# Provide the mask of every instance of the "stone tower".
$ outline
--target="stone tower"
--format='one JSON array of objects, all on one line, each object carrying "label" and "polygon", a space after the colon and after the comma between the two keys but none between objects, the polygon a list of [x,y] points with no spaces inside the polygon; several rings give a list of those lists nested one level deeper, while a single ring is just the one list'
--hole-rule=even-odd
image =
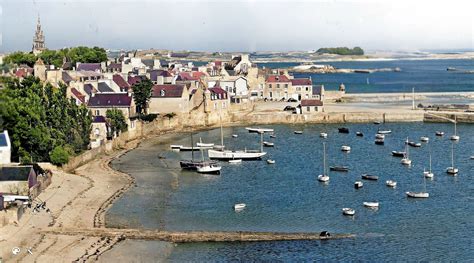
[{"label": "stone tower", "polygon": [[41,53],[45,48],[45,40],[42,29],[41,28],[40,19],[38,15],[38,18],[35,35],[34,34],[33,41],[33,45],[32,50],[35,55],[37,55]]}]

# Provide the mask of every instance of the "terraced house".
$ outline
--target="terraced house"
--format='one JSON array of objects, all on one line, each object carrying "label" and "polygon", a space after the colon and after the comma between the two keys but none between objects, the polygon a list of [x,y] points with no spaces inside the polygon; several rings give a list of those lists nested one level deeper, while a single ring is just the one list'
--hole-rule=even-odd
[{"label": "terraced house", "polygon": [[291,80],[285,75],[271,75],[267,77],[264,92],[264,98],[268,99],[269,100],[287,100],[289,97],[289,90],[291,93]]}]

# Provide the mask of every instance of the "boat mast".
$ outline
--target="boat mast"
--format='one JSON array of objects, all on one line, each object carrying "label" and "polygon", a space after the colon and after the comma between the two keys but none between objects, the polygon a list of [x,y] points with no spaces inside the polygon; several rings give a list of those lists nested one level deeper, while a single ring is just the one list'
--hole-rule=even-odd
[{"label": "boat mast", "polygon": [[429,172],[432,173],[432,161],[431,152],[431,148],[429,145]]},{"label": "boat mast", "polygon": [[415,110],[415,88],[412,88],[412,110]]},{"label": "boat mast", "polygon": [[191,146],[192,160],[194,163],[194,146],[193,143],[194,145],[193,140],[193,135],[191,131]]},{"label": "boat mast", "polygon": [[260,133],[260,138],[261,136],[260,141],[260,151],[262,154],[263,150],[263,136],[264,132],[262,130]]},{"label": "boat mast", "polygon": [[326,172],[326,153],[325,142],[323,142],[323,175],[327,175]]},{"label": "boat mast", "polygon": [[[204,156],[204,152],[202,148],[202,147],[201,145],[200,150],[203,163],[205,161]],[[202,145],[202,138],[200,138],[200,142]]]},{"label": "boat mast", "polygon": [[454,164],[454,141],[452,144],[452,154],[451,155],[452,159],[451,157],[452,161],[452,165],[453,171],[455,169]]},{"label": "boat mast", "polygon": [[456,137],[457,133],[457,119],[455,114],[454,125],[454,134]]},{"label": "boat mast", "polygon": [[222,120],[221,113],[221,109],[220,111],[220,115],[219,113],[220,121],[220,128],[221,142],[222,150],[224,150],[224,144],[223,131]]},{"label": "boat mast", "polygon": [[407,136],[406,144],[405,149],[406,160],[407,158],[409,161],[409,149],[408,144],[409,140]]}]

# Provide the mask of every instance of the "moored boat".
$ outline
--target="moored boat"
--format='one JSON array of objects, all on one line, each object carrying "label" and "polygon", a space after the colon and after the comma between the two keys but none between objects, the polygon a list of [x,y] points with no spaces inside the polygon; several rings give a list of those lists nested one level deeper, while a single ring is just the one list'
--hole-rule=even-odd
[{"label": "moored boat", "polygon": [[242,159],[234,159],[227,161],[230,163],[235,163],[233,164],[237,163],[241,163],[242,161]]},{"label": "moored boat", "polygon": [[205,165],[197,167],[197,171],[198,173],[211,174],[220,174],[221,169],[222,167],[215,164],[207,164],[209,165]]},{"label": "moored boat", "polygon": [[384,139],[375,139],[374,143],[378,145],[384,145]]},{"label": "moored boat", "polygon": [[338,128],[339,133],[349,133],[349,129],[345,127],[340,127],[342,128]]},{"label": "moored boat", "polygon": [[275,164],[275,160],[269,159],[267,161],[268,164]]},{"label": "moored boat", "polygon": [[325,143],[323,143],[323,173],[317,176],[318,181],[323,182],[328,182],[330,178],[329,177],[327,172],[326,163],[326,150]]},{"label": "moored boat", "polygon": [[391,132],[391,130],[378,130],[377,133],[380,134],[390,134]]},{"label": "moored boat", "polygon": [[272,142],[264,141],[263,144],[263,146],[268,147],[274,147],[274,143]]},{"label": "moored boat", "polygon": [[345,166],[330,166],[330,170],[333,171],[343,172],[347,172],[349,171],[349,167]]},{"label": "moored boat", "polygon": [[270,134],[270,138],[276,138],[276,135],[274,134]]},{"label": "moored boat", "polygon": [[397,183],[396,181],[392,180],[388,180],[387,179],[386,184],[388,187],[392,187],[392,188],[396,187]]},{"label": "moored boat", "polygon": [[236,211],[240,211],[246,208],[246,204],[244,203],[239,203],[234,205],[234,210]]},{"label": "moored boat", "polygon": [[344,215],[348,215],[351,216],[355,215],[355,210],[351,208],[343,208],[342,211]]},{"label": "moored boat", "polygon": [[184,146],[182,145],[170,145],[170,148],[174,150],[179,150]]},{"label": "moored boat", "polygon": [[392,151],[392,156],[399,157],[405,157],[403,156],[407,153],[404,151]]},{"label": "moored boat", "polygon": [[438,136],[443,136],[445,133],[442,131],[436,131],[435,135]]},{"label": "moored boat", "polygon": [[351,147],[346,145],[342,145],[344,146],[341,146],[341,151],[347,152],[351,150]]},{"label": "moored boat", "polygon": [[274,132],[274,129],[264,128],[256,128],[246,127],[248,128],[244,128],[250,132],[248,133],[259,133]]},{"label": "moored boat", "polygon": [[379,177],[375,175],[363,174],[361,177],[362,179],[367,180],[372,180],[374,181],[379,179]]},{"label": "moored boat", "polygon": [[233,138],[237,138],[239,136],[237,134],[233,134],[232,136]]},{"label": "moored boat", "polygon": [[363,182],[360,181],[356,181],[354,184],[354,188],[357,189],[359,189],[363,187]]},{"label": "moored boat", "polygon": [[412,147],[421,147],[422,146],[421,143],[411,141],[407,143],[409,144],[408,145]]},{"label": "moored boat", "polygon": [[196,143],[197,146],[203,148],[203,149],[206,148],[212,148],[214,145],[214,143],[205,143],[200,142]]},{"label": "moored boat", "polygon": [[294,131],[294,134],[299,134],[297,135],[303,134],[303,131],[299,130]]},{"label": "moored boat", "polygon": [[420,141],[424,142],[428,142],[429,141],[429,137],[425,136],[421,136],[423,137],[420,137]]},{"label": "moored boat", "polygon": [[451,163],[452,165],[446,169],[446,173],[450,174],[448,175],[456,176],[458,174],[459,170],[459,169],[455,167],[454,162],[454,143],[452,143],[451,159]]},{"label": "moored boat", "polygon": [[356,132],[356,136],[361,137],[363,137],[365,135],[361,132]]},{"label": "moored boat", "polygon": [[321,134],[320,132],[320,137],[323,138],[327,138],[328,134],[323,132]]},{"label": "moored boat", "polygon": [[385,135],[383,134],[376,134],[375,137],[377,139],[384,139],[385,137]]},{"label": "moored boat", "polygon": [[363,204],[365,207],[372,208],[378,208],[379,206],[379,202],[371,201],[373,202],[363,202]]},{"label": "moored boat", "polygon": [[407,197],[414,198],[427,198],[429,197],[429,193],[425,192],[413,192],[409,191],[407,192],[406,193]]}]

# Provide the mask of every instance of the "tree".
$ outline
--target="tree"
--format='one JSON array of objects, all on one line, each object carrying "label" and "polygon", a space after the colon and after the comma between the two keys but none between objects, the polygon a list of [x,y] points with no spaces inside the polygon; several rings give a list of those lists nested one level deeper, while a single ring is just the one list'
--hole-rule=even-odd
[{"label": "tree", "polygon": [[150,79],[146,78],[135,84],[132,87],[133,93],[133,97],[137,108],[137,112],[141,115],[142,114],[146,114],[146,110],[150,99],[152,94],[153,84],[153,83]]},{"label": "tree", "polygon": [[127,131],[128,127],[127,123],[126,122],[125,117],[122,111],[117,109],[110,109],[106,111],[106,117],[109,124],[110,130],[110,135],[113,137],[119,136],[121,132],[123,132]]},{"label": "tree", "polygon": [[50,156],[50,160],[52,164],[60,166],[68,162],[69,158],[69,154],[64,148],[60,146],[56,146],[51,152],[49,155]]},{"label": "tree", "polygon": [[19,51],[8,55],[4,58],[4,63],[7,64],[15,64],[19,65],[21,64],[25,64],[31,67],[32,66],[33,66],[37,59],[35,55],[31,53],[27,53]]}]

